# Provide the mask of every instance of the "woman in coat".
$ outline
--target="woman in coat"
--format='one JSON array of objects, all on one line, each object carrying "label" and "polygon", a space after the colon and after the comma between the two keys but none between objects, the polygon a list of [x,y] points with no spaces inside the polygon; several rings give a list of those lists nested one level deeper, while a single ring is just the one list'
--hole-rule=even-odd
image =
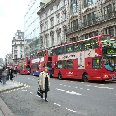
[{"label": "woman in coat", "polygon": [[45,101],[48,102],[47,97],[47,93],[50,89],[50,77],[48,73],[48,67],[45,67],[43,72],[40,73],[38,81],[41,94],[41,98],[43,98],[43,93],[45,93]]}]

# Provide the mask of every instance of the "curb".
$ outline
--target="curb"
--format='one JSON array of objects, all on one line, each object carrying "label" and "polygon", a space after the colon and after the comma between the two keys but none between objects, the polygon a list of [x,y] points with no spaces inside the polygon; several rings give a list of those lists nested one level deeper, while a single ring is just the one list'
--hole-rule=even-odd
[{"label": "curb", "polygon": [[15,89],[17,89],[25,86],[23,85],[25,84],[18,86],[19,87],[9,88],[2,91],[0,91],[0,93],[8,91]]},{"label": "curb", "polygon": [[2,112],[4,116],[15,116],[12,112],[4,102],[1,98],[0,96],[0,109]]}]

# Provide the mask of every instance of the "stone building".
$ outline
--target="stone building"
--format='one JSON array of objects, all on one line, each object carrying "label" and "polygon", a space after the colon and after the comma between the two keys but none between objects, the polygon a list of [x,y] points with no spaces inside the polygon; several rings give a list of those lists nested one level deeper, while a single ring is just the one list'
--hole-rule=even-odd
[{"label": "stone building", "polygon": [[66,42],[66,33],[68,26],[68,22],[67,22],[69,19],[69,4],[68,0],[52,0],[46,4],[42,4],[41,8],[40,9],[37,13],[39,15],[40,19],[40,43],[41,43],[39,47],[41,48],[39,49],[42,49],[50,47]]},{"label": "stone building", "polygon": [[25,45],[24,40],[24,32],[20,31],[22,30],[17,30],[16,34],[15,32],[15,37],[13,37],[12,44],[12,57],[14,64],[19,64],[17,63],[21,60],[20,59],[24,58],[24,43]]},{"label": "stone building", "polygon": [[103,33],[104,34],[110,34],[114,36],[116,36],[116,0],[70,0],[70,17],[69,22],[70,24],[69,28],[70,28],[67,32],[67,41],[75,41],[80,39],[84,39],[93,36]]}]

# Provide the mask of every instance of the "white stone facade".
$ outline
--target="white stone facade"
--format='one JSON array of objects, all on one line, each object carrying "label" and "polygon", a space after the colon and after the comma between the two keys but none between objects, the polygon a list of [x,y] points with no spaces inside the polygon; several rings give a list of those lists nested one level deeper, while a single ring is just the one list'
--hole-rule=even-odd
[{"label": "white stone facade", "polygon": [[16,35],[15,33],[15,37],[13,37],[12,44],[12,57],[15,65],[16,64],[18,63],[20,59],[24,58],[24,43],[25,45],[24,40],[24,32],[21,32],[21,30],[17,30]]},{"label": "white stone facade", "polygon": [[43,49],[51,47],[62,43],[66,42],[66,31],[68,27],[68,22],[69,14],[68,10],[69,12],[69,4],[68,0],[52,0],[46,4],[42,7],[41,8],[38,12],[38,14],[40,18],[40,41],[41,39],[40,49]]}]

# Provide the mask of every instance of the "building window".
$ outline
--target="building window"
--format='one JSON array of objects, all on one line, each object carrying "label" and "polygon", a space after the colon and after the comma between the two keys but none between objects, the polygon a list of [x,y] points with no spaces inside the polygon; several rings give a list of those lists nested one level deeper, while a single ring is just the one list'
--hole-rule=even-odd
[{"label": "building window", "polygon": [[74,20],[71,22],[71,31],[76,31],[78,28],[78,19]]},{"label": "building window", "polygon": [[78,9],[78,5],[77,0],[71,0],[71,4],[70,8],[71,10],[71,14],[73,14],[77,13]]},{"label": "building window", "polygon": [[53,16],[50,20],[51,24],[51,27],[54,26],[54,18]]},{"label": "building window", "polygon": [[49,29],[48,28],[48,21],[46,21],[45,24],[45,30]]},{"label": "building window", "polygon": [[96,0],[84,0],[84,8],[96,3],[98,1]]},{"label": "building window", "polygon": [[95,23],[96,21],[96,12],[93,12],[88,14],[84,16],[83,17],[83,26],[87,26],[88,24],[88,26]]},{"label": "building window", "polygon": [[57,24],[60,23],[60,13],[59,13],[56,15],[57,19]]},{"label": "building window", "polygon": [[109,27],[108,31],[109,29],[109,34],[113,36],[114,36],[114,27]]},{"label": "building window", "polygon": [[107,19],[112,18],[115,14],[115,3],[111,4],[110,4],[103,8],[103,11],[104,19]]}]

